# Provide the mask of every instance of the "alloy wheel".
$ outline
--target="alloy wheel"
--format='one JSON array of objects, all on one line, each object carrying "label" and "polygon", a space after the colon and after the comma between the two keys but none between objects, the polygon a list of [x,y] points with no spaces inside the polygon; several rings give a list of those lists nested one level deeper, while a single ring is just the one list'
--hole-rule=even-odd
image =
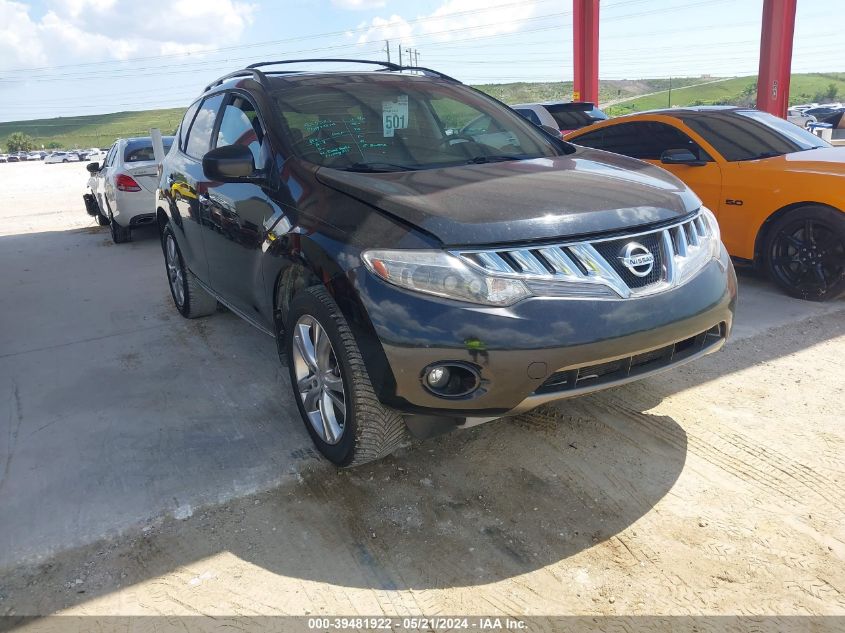
[{"label": "alloy wheel", "polygon": [[171,290],[178,308],[182,308],[184,304],[185,294],[184,279],[184,275],[175,240],[172,235],[168,234],[166,238],[165,253],[168,278]]},{"label": "alloy wheel", "polygon": [[340,441],[344,433],[346,414],[346,403],[344,386],[339,364],[327,332],[314,317],[306,314],[300,317],[294,326],[293,337],[294,344],[292,352],[296,382],[296,388],[302,401],[308,420],[320,438],[328,444],[334,445]]},{"label": "alloy wheel", "polygon": [[841,279],[845,271],[845,243],[828,224],[812,219],[803,219],[787,225],[776,235],[772,243],[770,255],[772,272],[784,283],[807,295],[819,296],[824,294]]}]

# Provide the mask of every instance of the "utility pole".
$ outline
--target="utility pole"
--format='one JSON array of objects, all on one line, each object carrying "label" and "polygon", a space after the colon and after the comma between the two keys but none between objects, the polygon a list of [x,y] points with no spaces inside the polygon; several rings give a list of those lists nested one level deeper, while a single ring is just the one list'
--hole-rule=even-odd
[{"label": "utility pole", "polygon": [[399,64],[400,66],[403,65],[402,58],[402,47],[400,43],[399,46]]},{"label": "utility pole", "polygon": [[671,108],[671,100],[672,82],[672,78],[670,75],[669,80],[668,101],[668,107]]},{"label": "utility pole", "polygon": [[415,60],[414,65],[417,66],[419,65],[419,50],[417,49],[415,49]]},{"label": "utility pole", "polygon": [[385,40],[385,48],[382,50],[386,51],[387,57],[387,62],[390,63],[390,45],[389,40]]}]

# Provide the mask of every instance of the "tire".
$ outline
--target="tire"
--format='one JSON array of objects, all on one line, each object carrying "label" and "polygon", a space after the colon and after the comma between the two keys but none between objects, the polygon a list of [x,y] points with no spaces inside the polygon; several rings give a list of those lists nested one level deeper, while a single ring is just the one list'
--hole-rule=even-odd
[{"label": "tire", "polygon": [[788,294],[797,298],[813,301],[829,301],[845,295],[845,213],[829,207],[818,205],[808,205],[789,212],[775,221],[768,233],[764,255],[768,275]]},{"label": "tire", "polygon": [[217,308],[218,301],[200,286],[194,275],[186,268],[177,242],[169,224],[162,233],[162,241],[165,264],[168,281],[175,307],[183,317],[190,319],[199,318],[213,314]]},{"label": "tire", "polygon": [[64,159],[63,158],[62,163],[68,163],[68,159]]},{"label": "tire", "polygon": [[[320,452],[331,462],[341,467],[353,467],[382,458],[409,441],[407,428],[400,413],[381,404],[375,394],[356,341],[340,309],[325,288],[316,286],[299,291],[291,303],[284,330],[288,366],[295,399],[306,429]],[[312,352],[310,362],[305,360],[307,344]],[[315,337],[315,324],[323,333]],[[307,406],[316,406],[314,411],[307,411]],[[342,401],[341,407],[336,400],[339,395]],[[305,387],[306,380],[311,386],[310,390]],[[342,422],[338,422],[338,414],[342,414]],[[328,338],[328,350],[323,341]],[[315,364],[321,371],[313,371]],[[317,396],[308,397],[308,391]]]},{"label": "tire", "polygon": [[127,227],[122,227],[114,218],[110,209],[109,211],[108,218],[108,222],[112,239],[115,244],[127,243],[127,242],[131,241],[131,229]]}]

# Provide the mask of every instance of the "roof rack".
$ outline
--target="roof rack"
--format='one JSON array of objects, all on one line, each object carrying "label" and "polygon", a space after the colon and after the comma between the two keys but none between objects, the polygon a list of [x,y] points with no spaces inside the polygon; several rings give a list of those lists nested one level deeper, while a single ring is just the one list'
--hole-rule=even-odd
[{"label": "roof rack", "polygon": [[206,86],[205,92],[229,79],[237,77],[251,77],[266,88],[269,87],[267,80],[267,75],[293,74],[306,71],[273,71],[265,72],[258,69],[267,66],[283,65],[299,63],[354,63],[381,66],[381,71],[395,72],[408,71],[416,71],[428,76],[432,76],[457,83],[462,83],[451,76],[426,67],[412,66],[407,66],[385,61],[341,58],[308,58],[304,59],[283,60],[260,62],[252,64],[243,69],[225,75]]}]

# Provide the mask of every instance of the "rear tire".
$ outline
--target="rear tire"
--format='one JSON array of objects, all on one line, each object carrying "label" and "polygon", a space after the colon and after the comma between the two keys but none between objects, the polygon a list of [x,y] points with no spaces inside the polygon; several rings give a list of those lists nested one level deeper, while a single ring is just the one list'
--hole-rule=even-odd
[{"label": "rear tire", "polygon": [[114,218],[110,210],[109,215],[108,222],[112,239],[115,244],[127,243],[127,242],[131,241],[131,230],[127,227],[122,227]]},{"label": "rear tire", "polygon": [[177,242],[169,224],[163,231],[162,238],[166,270],[171,294],[176,308],[183,317],[191,319],[207,316],[216,312],[218,301],[201,287],[193,274],[186,268]]},{"label": "rear tire", "polygon": [[295,399],[306,429],[320,452],[331,462],[342,467],[356,466],[379,459],[391,453],[409,440],[407,428],[400,413],[381,404],[374,392],[357,343],[343,315],[331,295],[322,287],[309,287],[298,292],[291,303],[284,331],[276,334],[285,337],[288,366]]},{"label": "rear tire", "polygon": [[828,301],[845,295],[845,213],[829,207],[818,205],[809,205],[791,211],[775,221],[769,232],[764,256],[768,273],[775,282],[790,295],[797,298],[814,301]]}]

